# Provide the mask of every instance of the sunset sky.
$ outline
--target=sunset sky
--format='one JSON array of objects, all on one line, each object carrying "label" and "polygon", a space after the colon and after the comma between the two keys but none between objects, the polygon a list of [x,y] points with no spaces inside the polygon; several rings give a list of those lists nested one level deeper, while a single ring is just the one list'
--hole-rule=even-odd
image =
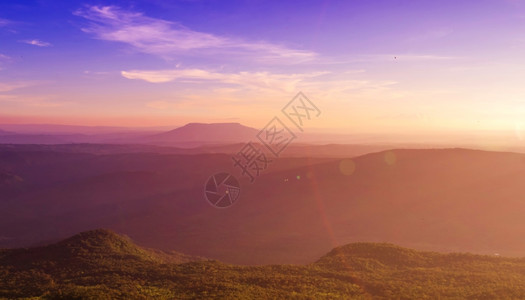
[{"label": "sunset sky", "polygon": [[0,1],[0,123],[48,123],[86,125],[161,126],[181,125],[188,122],[236,122],[255,127],[262,127],[299,91],[304,92],[322,111],[321,117],[310,126],[343,132],[400,133],[439,133],[488,130],[516,135],[520,139],[525,120],[525,1],[248,1],[8,1]]}]

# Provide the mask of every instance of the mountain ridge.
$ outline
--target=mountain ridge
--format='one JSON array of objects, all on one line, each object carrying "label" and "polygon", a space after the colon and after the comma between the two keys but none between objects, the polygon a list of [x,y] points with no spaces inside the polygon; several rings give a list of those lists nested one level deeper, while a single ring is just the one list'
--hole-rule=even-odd
[{"label": "mountain ridge", "polygon": [[[279,163],[271,164],[253,185],[235,169],[229,155],[159,155],[155,154],[93,155],[46,152],[38,153],[0,152],[0,166],[25,180],[11,187],[13,197],[6,195],[0,203],[0,243],[6,247],[26,246],[40,241],[66,237],[75,232],[103,226],[126,234],[147,247],[191,253],[235,264],[300,263],[312,262],[336,246],[360,241],[387,242],[419,250],[467,252],[521,257],[525,254],[525,244],[521,238],[524,228],[519,226],[525,207],[519,196],[525,192],[521,179],[525,174],[525,154],[458,149],[418,150],[397,149],[351,158],[323,160],[279,158]],[[203,195],[204,182],[217,171],[226,171],[238,177],[242,186],[242,197],[236,205],[219,211],[209,205]]]}]

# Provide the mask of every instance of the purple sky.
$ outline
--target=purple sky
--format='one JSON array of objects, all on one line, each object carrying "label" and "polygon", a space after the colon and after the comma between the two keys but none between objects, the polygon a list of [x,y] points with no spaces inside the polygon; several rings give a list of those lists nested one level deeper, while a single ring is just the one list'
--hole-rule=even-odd
[{"label": "purple sky", "polygon": [[99,1],[1,1],[0,6],[0,123],[51,123],[89,125],[117,125],[132,126],[179,125],[189,122],[238,122],[260,128],[288,101],[300,90],[309,96],[323,112],[322,117],[311,126],[344,132],[429,134],[487,130],[511,133],[521,140],[521,131],[525,123],[525,57],[525,1],[196,1]]}]

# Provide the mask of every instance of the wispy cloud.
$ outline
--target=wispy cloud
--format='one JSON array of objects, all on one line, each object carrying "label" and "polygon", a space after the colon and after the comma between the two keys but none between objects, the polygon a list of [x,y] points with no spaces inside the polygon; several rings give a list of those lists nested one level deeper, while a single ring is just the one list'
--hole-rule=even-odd
[{"label": "wispy cloud", "polygon": [[308,78],[316,77],[327,73],[325,72],[319,72],[296,74],[275,74],[267,72],[250,72],[228,73],[222,73],[199,69],[176,69],[174,70],[161,70],[145,71],[141,70],[123,71],[121,73],[125,78],[132,79],[138,79],[153,83],[162,83],[174,81],[185,82],[215,82],[239,85],[240,87],[288,91],[294,91],[298,83]]},{"label": "wispy cloud", "polygon": [[0,82],[0,93],[4,93],[9,92],[16,89],[26,87],[31,85],[31,83],[23,82],[16,82],[6,83]]},{"label": "wispy cloud", "polygon": [[4,69],[3,68],[3,65],[6,63],[11,61],[11,57],[8,56],[0,53],[0,70]]},{"label": "wispy cloud", "polygon": [[[343,66],[347,66],[352,69],[356,63],[373,63],[396,62],[394,61],[403,62],[412,62],[416,63],[423,62],[434,62],[458,60],[466,59],[468,57],[453,56],[449,56],[427,53],[385,53],[381,54],[357,54],[349,55],[327,56],[320,57],[314,61],[310,62],[309,65],[314,66],[322,66],[326,68],[333,66],[339,67]],[[364,72],[367,70],[360,69],[355,70],[351,70],[351,72]]]},{"label": "wispy cloud", "polygon": [[376,62],[391,61],[396,60],[400,62],[404,61],[409,62],[437,61],[443,61],[460,59],[461,57],[448,56],[444,56],[432,54],[425,54],[395,53],[390,54],[383,54],[363,55],[357,56],[355,61],[366,62]]},{"label": "wispy cloud", "polygon": [[451,28],[447,28],[445,27],[443,28],[438,28],[431,30],[426,31],[408,38],[407,41],[410,42],[419,42],[423,41],[440,39],[446,37],[450,35],[454,32]]},{"label": "wispy cloud", "polygon": [[45,108],[61,107],[70,104],[70,101],[57,100],[56,95],[31,94],[21,89],[34,86],[46,82],[28,81],[19,81],[17,82],[0,82],[0,103],[21,106]]},{"label": "wispy cloud", "polygon": [[52,46],[52,44],[47,42],[42,41],[37,39],[32,39],[34,40],[21,40],[20,42],[41,47],[47,47]]},{"label": "wispy cloud", "polygon": [[4,94],[0,94],[0,102],[10,103],[17,106],[27,107],[50,108],[54,108],[66,106],[73,103],[70,101],[63,101],[55,100],[55,96],[49,95],[30,95],[26,94],[22,95]]},{"label": "wispy cloud", "polygon": [[99,71],[86,70],[82,72],[84,78],[97,79],[106,79],[111,75],[114,73],[116,76],[118,73],[118,72],[100,71]]},{"label": "wispy cloud", "polygon": [[125,43],[142,52],[161,56],[165,58],[172,58],[178,55],[202,55],[229,54],[236,58],[246,58],[259,61],[269,61],[278,60],[290,62],[298,62],[311,60],[317,55],[312,51],[293,49],[282,45],[266,42],[256,41],[256,42],[220,36],[209,33],[194,31],[178,23],[150,17],[138,12],[127,11],[115,6],[88,6],[73,13],[90,21],[82,30],[93,35],[99,39]]},{"label": "wispy cloud", "polygon": [[10,21],[6,19],[0,18],[0,27],[6,26],[12,23],[10,22],[12,21]]}]

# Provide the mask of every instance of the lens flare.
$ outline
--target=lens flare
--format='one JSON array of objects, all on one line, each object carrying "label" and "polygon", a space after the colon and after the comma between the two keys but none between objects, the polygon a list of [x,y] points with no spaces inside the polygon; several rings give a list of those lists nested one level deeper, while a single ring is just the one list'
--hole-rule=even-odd
[{"label": "lens flare", "polygon": [[345,159],[339,162],[339,169],[342,174],[347,176],[352,175],[355,171],[356,167],[355,162],[351,159]]}]

